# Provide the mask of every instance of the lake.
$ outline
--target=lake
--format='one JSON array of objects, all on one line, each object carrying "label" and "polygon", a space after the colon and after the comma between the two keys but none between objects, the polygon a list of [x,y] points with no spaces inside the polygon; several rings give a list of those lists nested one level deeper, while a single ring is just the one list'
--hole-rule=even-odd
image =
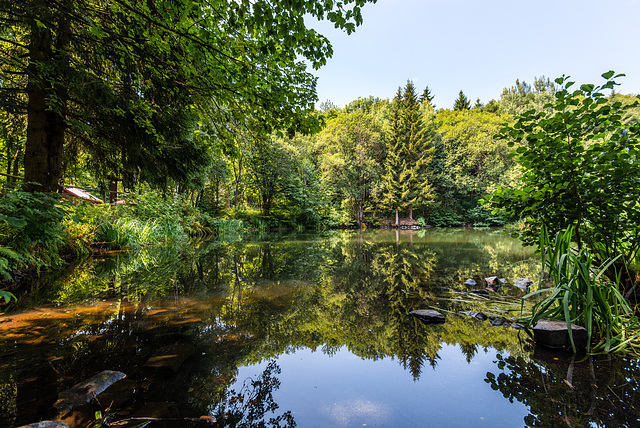
[{"label": "lake", "polygon": [[[186,426],[412,427],[521,426],[639,427],[638,361],[618,356],[585,356],[533,346],[530,334],[509,321],[520,315],[521,297],[527,293],[512,284],[518,278],[540,279],[539,257],[499,230],[429,229],[417,231],[334,231],[310,234],[265,234],[136,252],[106,254],[86,260],[41,282],[0,315],[0,427],[16,427],[55,416],[51,409],[60,392],[106,369],[125,372],[128,392],[117,392],[124,402],[94,400],[90,409],[65,418],[79,426],[173,427]],[[436,309],[446,316],[445,323],[427,324],[410,314],[418,309]],[[473,293],[485,288],[485,277],[504,278],[504,285],[493,292]],[[501,322],[496,326],[463,313],[482,312]],[[478,285],[464,284],[470,278]]]}]

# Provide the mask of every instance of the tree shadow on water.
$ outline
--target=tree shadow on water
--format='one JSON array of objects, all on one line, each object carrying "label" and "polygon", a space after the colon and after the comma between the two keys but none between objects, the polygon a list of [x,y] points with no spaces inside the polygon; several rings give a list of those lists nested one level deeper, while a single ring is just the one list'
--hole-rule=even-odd
[{"label": "tree shadow on water", "polygon": [[296,425],[291,411],[287,411],[279,416],[272,416],[279,407],[273,398],[273,392],[279,388],[280,382],[276,376],[282,371],[273,359],[268,364],[262,374],[256,379],[247,378],[239,391],[231,390],[226,391],[224,397],[215,407],[212,413],[216,419],[216,426],[244,428],[255,427],[295,427]]}]

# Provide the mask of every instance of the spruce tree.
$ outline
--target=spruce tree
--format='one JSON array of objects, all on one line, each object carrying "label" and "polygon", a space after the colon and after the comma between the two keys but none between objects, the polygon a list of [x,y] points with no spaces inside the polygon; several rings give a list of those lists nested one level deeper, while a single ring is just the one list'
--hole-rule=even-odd
[{"label": "spruce tree", "polygon": [[424,206],[431,198],[431,190],[428,167],[433,157],[433,151],[428,136],[423,114],[415,90],[413,83],[409,81],[403,91],[399,89],[390,107],[388,135],[388,153],[385,165],[385,185],[383,202],[386,206],[395,208],[396,214],[396,227],[398,223],[398,210],[409,207],[409,218],[413,221],[413,208],[417,206]]},{"label": "spruce tree", "polygon": [[471,107],[469,99],[465,95],[462,90],[461,90],[457,99],[456,99],[454,103],[453,110],[461,111],[464,110],[469,110]]},{"label": "spruce tree", "polygon": [[403,135],[402,104],[403,95],[400,86],[396,95],[389,107],[387,138],[387,156],[385,162],[384,186],[383,190],[382,205],[395,209],[395,225],[398,226],[399,218],[399,211],[403,206],[402,196],[404,192],[402,177],[402,172],[404,168],[401,156]]},{"label": "spruce tree", "polygon": [[409,219],[413,221],[413,208],[417,206],[424,206],[431,198],[431,190],[428,167],[433,157],[433,149],[426,133],[427,129],[413,83],[408,82],[405,88],[403,96],[403,119],[405,127],[403,150],[402,154],[405,161],[402,178],[405,185],[405,192],[403,199],[409,208]]},{"label": "spruce tree", "polygon": [[424,89],[423,93],[420,98],[420,104],[424,104],[426,102],[435,108],[435,104],[432,102],[434,98],[428,86]]}]

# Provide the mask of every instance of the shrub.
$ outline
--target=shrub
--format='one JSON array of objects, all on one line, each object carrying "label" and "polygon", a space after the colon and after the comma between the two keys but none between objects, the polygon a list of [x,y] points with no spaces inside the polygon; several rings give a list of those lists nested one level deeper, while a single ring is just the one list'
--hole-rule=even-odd
[{"label": "shrub", "polygon": [[437,227],[448,227],[459,226],[464,224],[464,219],[453,210],[449,208],[445,207],[437,207],[430,212],[429,220],[431,225]]}]

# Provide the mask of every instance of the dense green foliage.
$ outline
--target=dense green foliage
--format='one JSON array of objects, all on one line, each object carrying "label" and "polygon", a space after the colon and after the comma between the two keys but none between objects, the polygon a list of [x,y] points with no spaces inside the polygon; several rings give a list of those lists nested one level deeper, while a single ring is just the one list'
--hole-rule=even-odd
[{"label": "dense green foliage", "polygon": [[542,111],[530,110],[521,114],[513,124],[509,124],[501,130],[501,137],[512,145],[517,145],[515,157],[523,172],[517,186],[498,188],[489,199],[491,206],[512,221],[523,221],[525,226],[517,232],[526,243],[535,244],[541,226],[545,225],[552,235],[563,229],[575,226],[575,237],[579,250],[585,245],[599,262],[617,259],[607,272],[609,277],[623,276],[622,288],[629,293],[634,286],[637,254],[640,247],[640,123],[629,120],[625,125],[622,121],[638,103],[623,103],[619,98],[607,98],[602,91],[616,87],[614,71],[603,74],[606,81],[603,85],[584,84],[574,91],[569,90],[573,84],[566,76],[555,80],[561,87],[555,94],[555,101]]}]

